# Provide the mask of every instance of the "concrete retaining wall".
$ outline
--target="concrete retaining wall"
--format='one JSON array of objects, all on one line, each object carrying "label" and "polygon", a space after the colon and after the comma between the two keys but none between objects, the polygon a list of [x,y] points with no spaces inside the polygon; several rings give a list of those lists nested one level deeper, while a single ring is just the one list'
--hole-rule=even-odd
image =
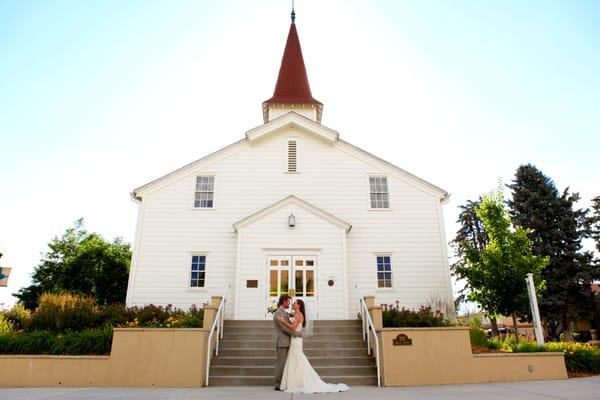
[{"label": "concrete retaining wall", "polygon": [[114,330],[111,356],[57,356],[35,355],[0,355],[0,387],[68,386],[75,387],[89,386],[166,387],[203,387],[206,366],[208,329],[180,329],[118,328]]},{"label": "concrete retaining wall", "polygon": [[[386,328],[377,332],[379,336],[383,386],[434,385],[534,380],[567,379],[567,373],[563,353],[502,353],[472,354],[468,328]],[[405,335],[413,342],[409,345],[394,345],[394,341],[399,335]]]}]

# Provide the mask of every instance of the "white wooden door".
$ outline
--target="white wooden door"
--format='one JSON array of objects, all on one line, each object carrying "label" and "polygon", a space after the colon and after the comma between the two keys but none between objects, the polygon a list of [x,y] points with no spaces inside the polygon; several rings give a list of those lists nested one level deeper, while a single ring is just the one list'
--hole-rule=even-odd
[{"label": "white wooden door", "polygon": [[[311,317],[318,320],[317,265],[317,260],[316,256],[268,256],[267,261],[268,266],[267,282],[266,286],[268,291],[267,296],[267,306],[277,301],[282,294],[287,294],[293,297],[293,299],[302,299],[310,311]],[[265,317],[269,319],[270,313],[268,316],[265,307]]]}]

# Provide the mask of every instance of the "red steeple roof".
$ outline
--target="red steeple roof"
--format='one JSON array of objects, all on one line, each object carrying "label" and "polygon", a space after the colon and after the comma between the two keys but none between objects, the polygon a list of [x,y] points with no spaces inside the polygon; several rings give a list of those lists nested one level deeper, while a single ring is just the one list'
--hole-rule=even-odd
[{"label": "red steeple roof", "polygon": [[289,32],[273,97],[263,103],[266,104],[314,104],[320,106],[323,104],[312,97],[297,31],[293,18]]}]

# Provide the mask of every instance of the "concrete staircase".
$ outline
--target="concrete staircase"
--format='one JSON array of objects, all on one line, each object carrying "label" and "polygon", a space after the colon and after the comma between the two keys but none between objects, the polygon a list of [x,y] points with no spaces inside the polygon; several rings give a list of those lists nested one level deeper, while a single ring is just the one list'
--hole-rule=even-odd
[{"label": "concrete staircase", "polygon": [[[210,370],[209,386],[273,386],[273,370],[275,362],[275,337],[273,321],[242,321],[226,320],[224,324],[224,337],[219,346],[219,356],[212,358]],[[349,385],[377,385],[377,372],[374,357],[368,356],[366,344],[362,339],[361,322],[356,320],[324,321],[320,320],[314,322],[314,336],[304,339],[304,351],[313,367],[324,381],[330,383],[345,383]]]}]

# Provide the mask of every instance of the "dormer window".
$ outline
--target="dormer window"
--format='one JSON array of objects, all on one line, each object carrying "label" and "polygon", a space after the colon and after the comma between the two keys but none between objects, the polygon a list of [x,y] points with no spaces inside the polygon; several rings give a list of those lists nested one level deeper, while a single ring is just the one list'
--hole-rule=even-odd
[{"label": "dormer window", "polygon": [[390,209],[389,198],[388,181],[387,176],[369,176],[370,200],[370,209]]},{"label": "dormer window", "polygon": [[290,173],[296,173],[297,171],[297,144],[296,140],[289,140],[288,143],[288,167],[287,172]]},{"label": "dormer window", "polygon": [[194,206],[196,208],[214,208],[214,176],[197,176],[196,179],[195,197]]}]

